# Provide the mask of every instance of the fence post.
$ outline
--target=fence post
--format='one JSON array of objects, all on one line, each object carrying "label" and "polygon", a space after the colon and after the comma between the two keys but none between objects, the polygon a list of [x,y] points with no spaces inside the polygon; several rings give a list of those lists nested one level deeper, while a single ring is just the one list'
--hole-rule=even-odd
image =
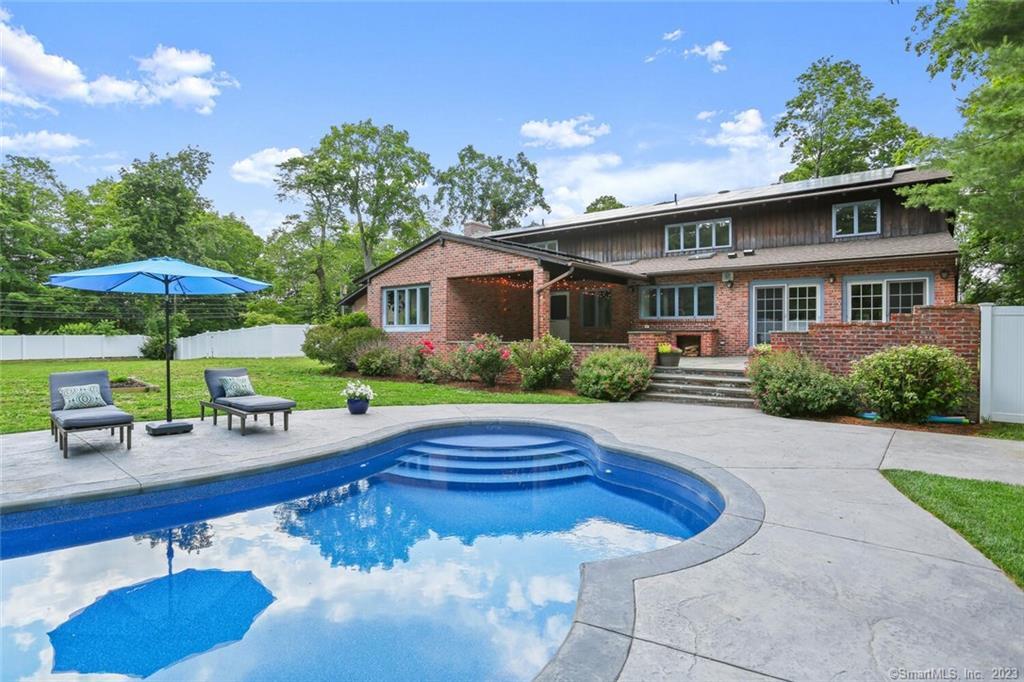
[{"label": "fence post", "polygon": [[980,345],[979,409],[979,421],[989,421],[991,416],[992,369],[993,362],[992,353],[993,312],[994,305],[990,303],[979,303],[981,332]]}]

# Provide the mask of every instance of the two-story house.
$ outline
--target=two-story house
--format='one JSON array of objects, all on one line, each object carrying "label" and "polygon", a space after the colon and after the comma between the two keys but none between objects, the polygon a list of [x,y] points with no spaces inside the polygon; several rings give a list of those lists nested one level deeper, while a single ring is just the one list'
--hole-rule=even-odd
[{"label": "two-story house", "polygon": [[769,342],[773,331],[805,330],[810,322],[879,322],[919,305],[955,303],[957,295],[957,251],[947,214],[904,206],[895,188],[912,184],[946,181],[946,173],[901,167],[712,194],[595,213],[497,232],[479,223],[467,223],[464,235],[439,232],[364,275],[344,304],[366,311],[396,344],[414,343],[425,337],[442,344],[467,340],[476,332],[493,332],[508,340],[538,337],[548,332],[579,344],[628,344],[631,333],[660,331],[691,355],[740,355],[755,343]]}]

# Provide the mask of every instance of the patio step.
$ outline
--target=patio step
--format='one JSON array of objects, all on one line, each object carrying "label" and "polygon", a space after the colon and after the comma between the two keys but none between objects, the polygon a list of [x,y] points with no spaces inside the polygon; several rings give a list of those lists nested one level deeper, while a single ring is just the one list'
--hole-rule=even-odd
[{"label": "patio step", "polygon": [[751,398],[751,394],[748,386],[739,387],[730,385],[714,384],[691,384],[679,382],[661,381],[656,379],[649,387],[649,391],[659,393],[687,394],[697,396],[711,396],[745,398]]},{"label": "patio step", "polygon": [[730,368],[708,368],[682,365],[678,367],[669,367],[655,366],[655,372],[663,373],[694,375],[713,377],[745,378],[745,370],[742,368],[728,369]]},{"label": "patio step", "polygon": [[709,405],[730,407],[749,408],[755,407],[755,402],[753,398],[724,397],[678,393],[668,393],[649,391],[639,394],[638,399],[645,401],[667,402],[672,403]]},{"label": "patio step", "polygon": [[666,382],[683,383],[689,385],[705,385],[726,386],[740,388],[749,388],[750,380],[745,376],[730,376],[697,374],[678,372],[664,372],[656,370],[653,375],[653,382]]}]

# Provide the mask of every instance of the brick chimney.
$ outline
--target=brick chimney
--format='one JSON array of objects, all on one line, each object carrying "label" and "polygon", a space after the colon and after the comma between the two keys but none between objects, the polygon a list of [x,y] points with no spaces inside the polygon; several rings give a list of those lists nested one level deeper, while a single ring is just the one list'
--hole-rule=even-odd
[{"label": "brick chimney", "polygon": [[492,228],[485,223],[478,221],[470,220],[463,223],[463,232],[466,237],[480,237],[490,233]]}]

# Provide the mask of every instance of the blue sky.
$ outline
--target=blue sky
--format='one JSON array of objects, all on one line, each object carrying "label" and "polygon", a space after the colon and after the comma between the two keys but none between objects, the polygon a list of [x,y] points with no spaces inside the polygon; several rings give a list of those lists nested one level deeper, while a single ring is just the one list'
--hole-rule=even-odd
[{"label": "blue sky", "polygon": [[955,95],[946,78],[928,79],[924,61],[903,49],[917,4],[839,3],[399,5],[293,4],[2,4],[2,151],[49,156],[68,183],[79,187],[148,152],[166,153],[192,143],[213,153],[215,167],[204,189],[219,211],[243,215],[263,234],[295,207],[277,202],[270,179],[273,161],[309,148],[333,124],[368,118],[405,129],[436,166],[446,167],[466,143],[492,154],[511,155],[524,150],[539,166],[554,218],[581,210],[595,195],[610,193],[631,204],[771,182],[787,167],[788,154],[771,139],[772,122],[795,91],[793,79],[816,58],[829,55],[858,62],[880,91],[899,99],[901,116],[924,131],[946,136],[960,127]]}]

